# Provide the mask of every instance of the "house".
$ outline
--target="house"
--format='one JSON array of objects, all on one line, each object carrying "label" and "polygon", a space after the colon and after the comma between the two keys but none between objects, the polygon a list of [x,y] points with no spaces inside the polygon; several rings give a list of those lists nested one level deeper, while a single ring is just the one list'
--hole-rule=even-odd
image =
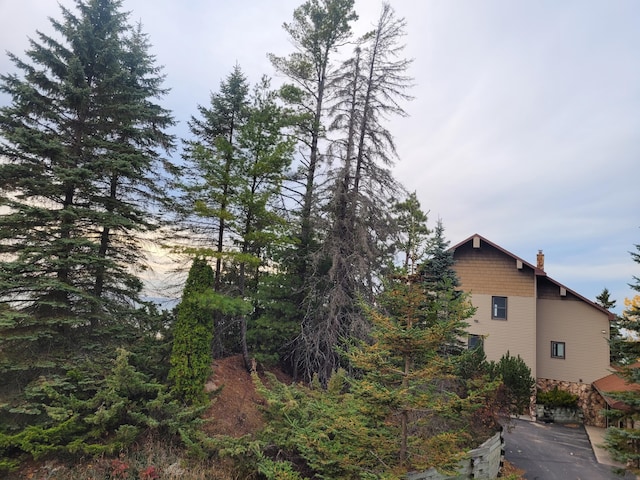
[{"label": "house", "polygon": [[597,380],[610,374],[609,341],[609,323],[615,317],[610,312],[548,276],[544,269],[544,254],[539,250],[535,266],[483,237],[476,234],[452,247],[455,261],[454,267],[460,281],[460,288],[470,294],[472,303],[478,310],[469,321],[468,340],[470,347],[481,343],[488,360],[498,361],[508,350],[512,356],[519,355],[530,368],[539,388],[545,391],[557,387],[579,396],[586,424],[603,425],[605,421],[600,412],[607,404],[592,384]]}]

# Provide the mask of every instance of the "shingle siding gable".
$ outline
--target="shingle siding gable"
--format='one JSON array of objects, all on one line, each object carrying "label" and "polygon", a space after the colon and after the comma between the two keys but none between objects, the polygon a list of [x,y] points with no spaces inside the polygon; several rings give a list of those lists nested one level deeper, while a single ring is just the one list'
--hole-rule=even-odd
[{"label": "shingle siding gable", "polygon": [[454,267],[461,283],[462,290],[479,294],[489,294],[493,295],[531,297],[535,295],[535,281],[534,271],[526,266],[518,270],[516,259],[483,242],[478,250],[471,247],[471,243],[464,244],[455,249],[454,256],[456,262]]}]

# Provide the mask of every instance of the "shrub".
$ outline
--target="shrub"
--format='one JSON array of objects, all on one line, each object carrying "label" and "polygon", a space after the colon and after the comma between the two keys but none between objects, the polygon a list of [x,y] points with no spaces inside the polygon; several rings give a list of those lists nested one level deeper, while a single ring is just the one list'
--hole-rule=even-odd
[{"label": "shrub", "polygon": [[558,389],[556,385],[552,390],[545,392],[538,390],[537,397],[537,403],[550,408],[557,408],[561,407],[570,408],[577,408],[579,397],[566,391]]},{"label": "shrub", "polygon": [[177,306],[177,320],[173,327],[174,342],[170,359],[171,366],[169,377],[173,382],[172,392],[188,404],[203,405],[209,401],[204,385],[211,374],[211,367],[212,357],[211,346],[213,331],[213,320],[214,312],[205,303],[205,293],[211,290],[214,282],[214,273],[212,269],[203,258],[196,257],[193,261],[184,290],[181,303]]},{"label": "shrub", "polygon": [[33,394],[40,402],[39,409],[46,413],[47,420],[37,425],[31,425],[15,433],[0,432],[0,470],[10,470],[16,468],[21,460],[28,458],[38,459],[54,455],[92,455],[117,453],[131,445],[145,432],[157,432],[167,439],[180,440],[188,446],[198,447],[197,438],[201,421],[199,416],[205,407],[185,408],[184,404],[171,397],[164,386],[136,369],[129,361],[130,353],[121,348],[110,372],[98,385],[94,393],[86,398],[80,398],[79,393],[85,393],[78,387],[84,376],[77,372],[69,372],[65,378],[42,379]]},{"label": "shrub", "polygon": [[508,352],[502,356],[499,362],[490,362],[488,368],[491,378],[501,378],[505,388],[505,393],[506,401],[509,407],[510,413],[521,414],[529,406],[535,385],[535,380],[531,375],[531,370],[520,356],[514,357]]},{"label": "shrub", "polygon": [[[397,441],[384,417],[367,407],[362,398],[349,392],[348,383],[344,371],[338,371],[330,379],[326,391],[316,381],[310,388],[299,385],[285,385],[279,382],[271,375],[267,375],[269,388],[254,374],[253,378],[257,388],[266,401],[264,414],[268,423],[260,435],[263,445],[270,445],[262,451],[269,459],[272,450],[276,454],[272,460],[289,459],[284,462],[267,461],[259,454],[259,471],[269,478],[296,478],[296,473],[304,472],[314,478],[348,479],[357,478],[388,478],[385,471],[396,459]],[[363,477],[363,472],[370,472],[370,477]]]}]

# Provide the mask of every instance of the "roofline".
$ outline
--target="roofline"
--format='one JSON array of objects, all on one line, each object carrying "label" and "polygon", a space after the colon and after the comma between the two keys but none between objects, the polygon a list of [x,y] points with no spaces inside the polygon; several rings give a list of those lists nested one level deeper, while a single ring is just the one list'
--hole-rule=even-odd
[{"label": "roofline", "polygon": [[459,243],[449,248],[449,250],[454,251],[459,247],[471,241],[475,237],[479,237],[484,242],[491,246],[525,265],[533,270],[536,277],[544,277],[557,286],[564,289],[581,300],[608,315],[609,321],[613,321],[616,317],[612,312],[583,296],[550,277],[543,270],[519,257],[482,236],[476,233]]},{"label": "roofline", "polygon": [[527,266],[536,272],[536,275],[546,276],[546,273],[532,264],[508,251],[502,247],[492,242],[481,235],[477,234],[474,234],[461,242],[451,247],[450,250],[454,250],[459,247],[471,241],[474,237],[478,237],[484,242],[488,244],[516,260],[520,261]]}]

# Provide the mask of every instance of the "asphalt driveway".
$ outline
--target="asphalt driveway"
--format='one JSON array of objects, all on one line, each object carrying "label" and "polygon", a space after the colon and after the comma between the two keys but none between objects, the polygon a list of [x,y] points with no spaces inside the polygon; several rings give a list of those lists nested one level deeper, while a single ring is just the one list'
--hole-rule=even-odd
[{"label": "asphalt driveway", "polygon": [[510,425],[505,430],[505,458],[512,464],[526,472],[525,478],[529,480],[596,480],[635,479],[636,477],[628,473],[623,476],[616,473],[614,467],[598,463],[583,425],[548,424],[523,420],[512,420]]}]

